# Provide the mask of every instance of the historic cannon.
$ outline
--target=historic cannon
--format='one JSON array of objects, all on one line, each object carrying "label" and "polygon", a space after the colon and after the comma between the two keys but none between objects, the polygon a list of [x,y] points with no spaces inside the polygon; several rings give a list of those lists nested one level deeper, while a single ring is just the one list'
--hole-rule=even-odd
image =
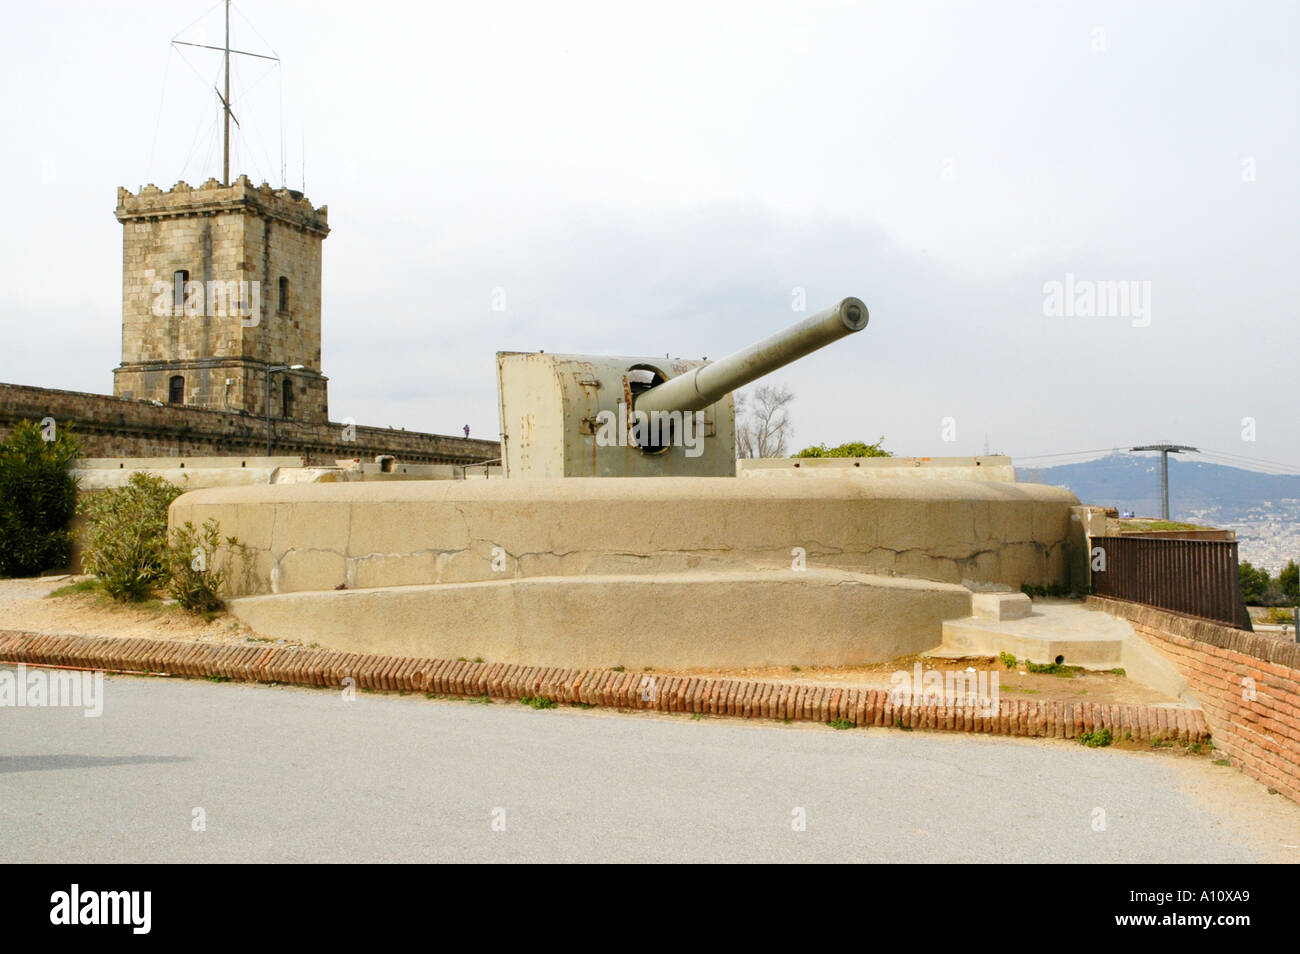
[{"label": "historic cannon", "polygon": [[849,298],[719,361],[499,352],[497,357],[503,464],[507,477],[610,476],[734,476],[736,471],[733,391],[840,338],[861,331],[868,324],[868,309],[858,298]]}]

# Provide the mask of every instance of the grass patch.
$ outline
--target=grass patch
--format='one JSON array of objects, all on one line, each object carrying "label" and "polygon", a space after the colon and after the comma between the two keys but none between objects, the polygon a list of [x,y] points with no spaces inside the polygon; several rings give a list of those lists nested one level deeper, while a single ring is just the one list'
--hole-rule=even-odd
[{"label": "grass patch", "polygon": [[1214,529],[1201,525],[1164,520],[1146,520],[1140,519],[1120,520],[1120,526],[1121,532],[1164,531],[1186,531],[1191,530]]},{"label": "grass patch", "polygon": [[1121,667],[1116,667],[1107,671],[1111,674],[1122,677],[1126,677],[1127,674],[1125,669]]},{"label": "grass patch", "polygon": [[1231,762],[1229,758],[1225,758],[1213,760],[1213,764],[1218,766],[1231,767]]},{"label": "grass patch", "polygon": [[1103,728],[1102,729],[1083,733],[1078,737],[1078,741],[1082,744],[1089,747],[1105,747],[1111,745],[1113,740],[1109,729]]},{"label": "grass patch", "polygon": [[54,598],[99,591],[100,587],[98,579],[92,577],[59,587],[47,594],[45,598]]},{"label": "grass patch", "polygon": [[620,664],[612,667],[612,671],[617,672],[625,672],[625,666]]},{"label": "grass patch", "polygon": [[594,708],[596,704],[582,702],[570,702],[569,705],[576,708],[587,710]]},{"label": "grass patch", "polygon": [[832,720],[828,721],[827,725],[833,729],[838,730],[844,730],[856,727],[854,723],[846,718],[837,718]]},{"label": "grass patch", "polygon": [[1035,664],[1026,659],[1022,662],[1029,673],[1054,675],[1066,678],[1074,678],[1078,672],[1082,671],[1082,667],[1066,665],[1062,663]]},{"label": "grass patch", "polygon": [[802,667],[795,665],[790,666],[790,671],[795,672],[800,672]]},{"label": "grass patch", "polygon": [[556,708],[557,704],[556,701],[544,696],[537,696],[535,697],[523,697],[519,700],[522,704],[527,705],[536,710],[549,709]]},{"label": "grass patch", "polygon": [[1028,694],[1036,694],[1041,692],[1041,690],[1034,688],[1029,688],[1014,686],[1001,686],[1000,691],[1007,691],[1018,692]]},{"label": "grass patch", "polygon": [[476,696],[468,697],[467,701],[479,704],[492,704],[492,699],[486,694]]},{"label": "grass patch", "polygon": [[224,683],[230,681],[229,677],[218,675],[208,675],[203,678],[207,681],[217,683]]},{"label": "grass patch", "polygon": [[704,714],[702,713],[696,712],[691,714],[691,721],[702,721]]}]

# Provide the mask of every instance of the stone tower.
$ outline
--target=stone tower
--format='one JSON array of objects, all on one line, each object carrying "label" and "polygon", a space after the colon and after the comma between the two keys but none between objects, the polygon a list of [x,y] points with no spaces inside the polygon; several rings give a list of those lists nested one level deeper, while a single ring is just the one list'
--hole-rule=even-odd
[{"label": "stone tower", "polygon": [[197,189],[180,182],[169,193],[149,184],[138,195],[119,188],[116,218],[124,225],[122,364],[113,371],[115,396],[243,412],[261,417],[267,415],[267,368],[302,364],[303,369],[276,372],[270,376],[270,416],[310,423],[328,422],[327,379],[321,372],[321,308],[322,242],[329,232],[326,207],[315,208],[300,192],[253,186],[245,175],[227,187],[212,178]]}]

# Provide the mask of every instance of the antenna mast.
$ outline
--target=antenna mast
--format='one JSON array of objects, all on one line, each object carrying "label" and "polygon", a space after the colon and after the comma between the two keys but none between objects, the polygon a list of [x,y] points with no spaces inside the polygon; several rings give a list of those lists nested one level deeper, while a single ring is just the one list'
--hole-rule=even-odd
[{"label": "antenna mast", "polygon": [[230,186],[230,125],[232,121],[239,127],[239,120],[232,112],[230,83],[231,53],[280,62],[278,55],[268,55],[239,50],[232,50],[230,46],[230,20],[231,0],[225,0],[225,41],[222,47],[173,39],[172,44],[219,51],[223,53],[224,61],[224,92],[220,89],[214,89],[223,107],[223,168],[222,185]]},{"label": "antenna mast", "polygon": [[225,5],[224,79],[224,95],[222,99],[224,110],[223,174],[222,184],[228,186],[230,182],[230,122],[231,118],[230,99],[230,0],[226,0]]}]

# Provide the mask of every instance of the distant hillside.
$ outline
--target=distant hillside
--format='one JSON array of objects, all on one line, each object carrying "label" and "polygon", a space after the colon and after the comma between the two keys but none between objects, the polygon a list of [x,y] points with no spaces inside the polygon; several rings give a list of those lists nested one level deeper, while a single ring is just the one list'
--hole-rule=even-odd
[{"label": "distant hillside", "polygon": [[[1231,522],[1258,508],[1278,505],[1285,500],[1300,500],[1300,476],[1264,474],[1244,469],[1195,461],[1194,454],[1182,459],[1170,455],[1170,517],[1176,520],[1191,520],[1212,512],[1220,521]],[[1139,515],[1158,515],[1160,510],[1160,464],[1158,455],[1117,454],[1088,462],[1040,469],[1017,468],[1017,479],[1066,487],[1084,503],[1130,510]]]}]

